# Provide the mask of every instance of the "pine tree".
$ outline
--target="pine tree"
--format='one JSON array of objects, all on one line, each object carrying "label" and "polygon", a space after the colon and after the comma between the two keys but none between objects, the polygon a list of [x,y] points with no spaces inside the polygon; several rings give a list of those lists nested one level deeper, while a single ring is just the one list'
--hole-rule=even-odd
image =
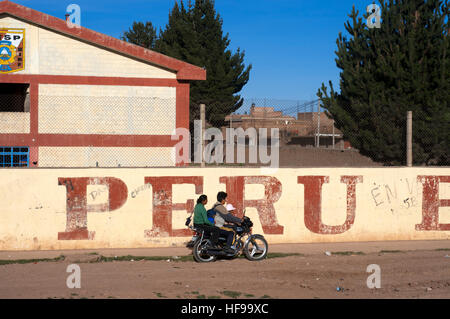
[{"label": "pine tree", "polygon": [[194,6],[190,0],[186,8],[183,2],[176,3],[169,16],[169,22],[160,35],[156,45],[156,51],[207,69],[207,81],[196,81],[191,83],[190,106],[190,114],[191,124],[194,119],[199,119],[199,103],[206,103],[206,113],[207,121],[216,126],[223,125],[224,117],[242,106],[243,100],[238,94],[248,82],[251,66],[244,67],[244,53],[239,49],[233,54],[228,48],[230,41],[228,34],[224,35],[222,30],[223,20],[216,11],[212,0],[196,0]]},{"label": "pine tree", "polygon": [[354,7],[345,26],[350,39],[340,33],[337,42],[337,66],[342,70],[340,76],[340,92],[335,91],[330,80],[330,93],[323,83],[317,94],[330,117],[334,118],[337,128],[343,132],[345,138],[363,154],[387,165],[397,165],[405,163],[406,111],[413,110],[413,156],[415,164],[449,164],[450,129],[450,61],[449,10],[448,1],[432,0],[380,0],[382,16],[381,28],[368,28],[363,21],[368,18],[369,13],[364,15],[364,20],[359,17],[359,13]]},{"label": "pine tree", "polygon": [[133,22],[132,26],[129,30],[124,32],[121,38],[122,40],[144,47],[148,49],[154,49],[155,47],[156,41],[158,37],[157,32],[155,28],[151,22],[146,22],[145,24],[141,22]]}]

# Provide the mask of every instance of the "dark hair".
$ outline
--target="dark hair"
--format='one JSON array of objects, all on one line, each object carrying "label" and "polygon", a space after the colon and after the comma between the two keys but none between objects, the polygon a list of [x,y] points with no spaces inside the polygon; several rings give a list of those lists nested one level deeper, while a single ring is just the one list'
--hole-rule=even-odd
[{"label": "dark hair", "polygon": [[201,195],[197,200],[197,204],[201,204],[203,201],[207,200],[207,196],[205,195]]},{"label": "dark hair", "polygon": [[223,199],[224,201],[227,197],[227,193],[226,193],[222,191],[218,193],[217,196],[217,200],[218,202],[222,202]]}]

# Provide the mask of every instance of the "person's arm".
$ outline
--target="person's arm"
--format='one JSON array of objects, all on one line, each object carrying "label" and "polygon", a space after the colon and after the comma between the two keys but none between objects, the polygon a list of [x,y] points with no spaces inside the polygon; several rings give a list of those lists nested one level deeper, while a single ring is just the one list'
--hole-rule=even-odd
[{"label": "person's arm", "polygon": [[230,213],[228,213],[228,212],[224,214],[222,211],[218,211],[218,212],[223,219],[227,222],[231,223],[240,224],[242,222],[241,219],[234,216]]}]

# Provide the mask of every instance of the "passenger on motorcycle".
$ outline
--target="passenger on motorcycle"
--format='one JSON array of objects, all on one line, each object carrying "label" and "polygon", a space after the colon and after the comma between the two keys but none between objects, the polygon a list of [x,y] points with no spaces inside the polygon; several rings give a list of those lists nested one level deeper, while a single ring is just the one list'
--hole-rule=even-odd
[{"label": "passenger on motorcycle", "polygon": [[234,239],[235,234],[232,227],[230,227],[230,224],[234,224],[241,225],[242,220],[234,216],[229,212],[225,206],[227,195],[227,193],[223,192],[219,192],[217,196],[217,201],[213,208],[216,212],[215,219],[215,225],[220,228],[221,234],[227,236],[227,248],[232,250],[232,246]]},{"label": "passenger on motorcycle", "polygon": [[201,195],[198,199],[196,205],[194,209],[194,218],[193,222],[195,228],[203,230],[206,233],[211,233],[211,238],[210,238],[213,248],[217,248],[217,245],[220,234],[220,229],[208,220],[206,211],[205,206],[207,204],[208,200],[206,195]]}]

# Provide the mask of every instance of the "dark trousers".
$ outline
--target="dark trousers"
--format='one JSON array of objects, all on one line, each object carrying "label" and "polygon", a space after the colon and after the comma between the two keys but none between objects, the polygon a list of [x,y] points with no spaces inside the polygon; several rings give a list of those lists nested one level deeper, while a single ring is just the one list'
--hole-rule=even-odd
[{"label": "dark trousers", "polygon": [[218,227],[206,225],[207,224],[194,224],[194,227],[200,229],[204,230],[205,234],[206,233],[212,234],[211,235],[210,239],[212,244],[215,245],[217,244],[220,233],[219,234],[220,230]]},{"label": "dark trousers", "polygon": [[228,231],[219,228],[219,234],[227,238],[227,244],[226,242],[227,247],[230,247],[232,245],[234,237],[234,232],[232,231]]}]

